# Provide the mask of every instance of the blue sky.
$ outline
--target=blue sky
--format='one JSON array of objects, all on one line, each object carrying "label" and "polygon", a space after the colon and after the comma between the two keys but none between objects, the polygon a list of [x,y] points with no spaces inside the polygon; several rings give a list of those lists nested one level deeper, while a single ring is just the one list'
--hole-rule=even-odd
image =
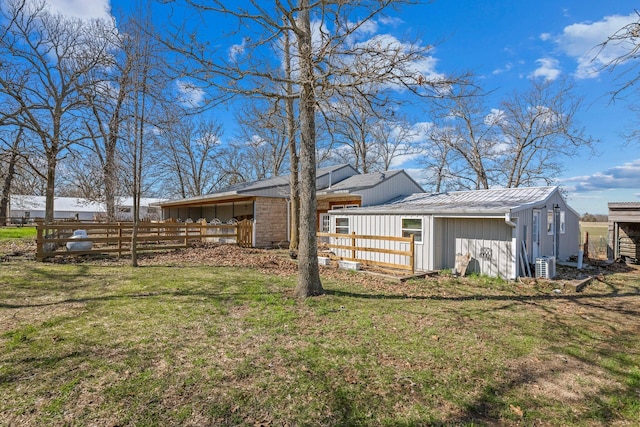
[{"label": "blue sky", "polygon": [[[613,32],[636,17],[634,10],[638,3],[625,0],[608,1],[596,0],[507,0],[489,1],[437,0],[431,3],[405,8],[393,17],[396,24],[393,31],[401,34],[421,37],[424,43],[435,44],[431,65],[436,73],[471,71],[478,76],[484,88],[494,90],[495,103],[516,89],[528,87],[527,79],[533,76],[550,79],[565,78],[575,79],[578,95],[584,98],[583,108],[576,117],[578,124],[585,128],[585,133],[601,141],[596,145],[597,155],[582,154],[566,161],[565,170],[558,183],[566,189],[570,205],[580,213],[607,213],[607,202],[640,201],[640,143],[628,145],[622,134],[638,124],[630,107],[640,101],[633,93],[625,100],[612,102],[609,94],[616,86],[615,75],[601,69],[602,63],[615,57],[619,52],[607,51],[594,59],[597,44],[603,42]],[[53,8],[78,17],[105,16],[110,10],[129,9],[129,0],[47,0]],[[411,169],[411,163],[398,166]],[[419,179],[418,171],[411,172]],[[211,29],[216,23],[209,23]]]}]

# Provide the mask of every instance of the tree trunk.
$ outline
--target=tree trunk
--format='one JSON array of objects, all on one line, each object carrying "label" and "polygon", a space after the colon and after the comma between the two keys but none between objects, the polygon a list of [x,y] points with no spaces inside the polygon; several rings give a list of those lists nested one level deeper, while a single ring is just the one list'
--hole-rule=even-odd
[{"label": "tree trunk", "polygon": [[46,180],[45,201],[45,223],[52,223],[54,219],[54,202],[56,169],[57,163],[57,159],[55,154],[49,154],[47,161],[47,176]]},{"label": "tree trunk", "polygon": [[294,108],[293,89],[291,81],[291,59],[289,31],[285,31],[285,44],[284,48],[285,60],[285,70],[287,82],[286,87],[286,98],[285,102],[286,120],[286,125],[290,163],[290,198],[291,202],[290,207],[290,244],[289,249],[293,251],[297,251],[299,247],[300,207],[300,201],[298,171],[299,163],[295,133],[295,123]]},{"label": "tree trunk", "polygon": [[315,116],[316,102],[314,92],[314,77],[309,4],[308,0],[300,0],[299,30],[296,34],[300,56],[300,78],[301,82],[300,111],[300,133],[301,137],[300,158],[301,167],[300,184],[300,222],[300,241],[298,259],[299,264],[298,273],[298,283],[293,294],[302,298],[323,294],[323,289],[320,279],[317,255],[317,228],[316,221],[317,211],[316,188]]},{"label": "tree trunk", "polygon": [[0,203],[0,217],[4,220],[0,222],[0,226],[6,226],[6,219],[8,215],[8,208],[11,189],[12,182],[15,174],[15,167],[19,157],[19,153],[18,148],[23,130],[21,127],[11,148],[11,152],[4,181],[1,192]]}]

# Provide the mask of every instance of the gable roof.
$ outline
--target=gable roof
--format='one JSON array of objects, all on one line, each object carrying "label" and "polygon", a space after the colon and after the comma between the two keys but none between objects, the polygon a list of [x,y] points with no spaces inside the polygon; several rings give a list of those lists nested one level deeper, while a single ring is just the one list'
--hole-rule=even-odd
[{"label": "gable roof", "polygon": [[368,213],[440,214],[493,214],[497,215],[512,212],[545,202],[553,194],[558,191],[558,187],[533,187],[531,188],[507,188],[483,190],[462,191],[447,193],[418,193],[388,204],[369,207],[349,209],[349,214]]},{"label": "gable roof", "polygon": [[[402,173],[411,181],[415,183],[417,189],[422,188],[403,170],[361,174],[352,166],[346,163],[317,169],[316,174],[316,192],[324,195],[336,193],[349,194],[375,187]],[[200,196],[162,202],[160,206],[165,207],[189,205],[205,202],[237,199],[256,196],[273,197],[289,197],[289,175],[283,175],[251,182],[236,184],[222,189],[214,193]]]},{"label": "gable roof", "polygon": [[376,172],[370,173],[353,175],[337,183],[332,185],[328,188],[324,189],[323,193],[344,192],[346,191],[351,192],[375,187],[390,178],[405,171],[398,171]]}]

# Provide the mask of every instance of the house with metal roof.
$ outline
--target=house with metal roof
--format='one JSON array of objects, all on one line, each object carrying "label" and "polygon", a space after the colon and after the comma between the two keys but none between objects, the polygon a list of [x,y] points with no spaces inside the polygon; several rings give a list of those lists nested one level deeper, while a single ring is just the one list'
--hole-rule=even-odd
[{"label": "house with metal roof", "polygon": [[[288,241],[290,233],[290,176],[286,175],[227,187],[209,195],[168,201],[159,203],[165,220],[170,218],[180,221],[204,219],[208,222],[225,222],[248,219],[253,220],[253,245],[257,247],[267,247]],[[327,231],[329,224],[328,210],[333,210],[363,207],[386,202],[411,194],[424,191],[405,171],[391,171],[361,174],[349,164],[342,164],[316,169],[317,221],[318,228]]]},{"label": "house with metal roof", "polygon": [[[100,219],[106,215],[106,207],[104,203],[76,197],[54,197],[54,219],[77,219],[83,221],[92,221]],[[29,220],[45,217],[46,196],[16,195],[10,195],[8,214],[12,219]],[[160,219],[160,210],[152,205],[163,200],[156,198],[141,198],[140,203],[140,217],[155,220]],[[129,197],[119,197],[116,201],[116,208],[118,219],[125,221],[132,219],[133,199]]]},{"label": "house with metal roof", "polygon": [[[457,255],[467,255],[470,259],[467,271],[507,279],[536,274],[537,261],[554,264],[556,260],[564,260],[578,253],[580,238],[578,213],[567,205],[558,187],[535,187],[464,191],[436,194],[418,193],[390,203],[347,210],[332,210],[328,212],[331,233],[384,236],[414,236],[414,270],[419,271],[431,271],[455,268]],[[362,251],[359,255],[364,262],[369,258],[373,261],[385,263],[402,263],[398,255],[368,251]],[[331,243],[338,245],[347,245],[348,238],[333,237]],[[350,251],[338,249],[333,251],[337,257],[349,257]],[[403,251],[407,248],[389,247],[390,250]]]}]

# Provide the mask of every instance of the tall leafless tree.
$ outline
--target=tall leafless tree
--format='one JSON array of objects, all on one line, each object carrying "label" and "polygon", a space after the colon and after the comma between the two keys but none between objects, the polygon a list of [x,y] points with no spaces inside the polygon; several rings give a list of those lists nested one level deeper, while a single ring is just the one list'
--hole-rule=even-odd
[{"label": "tall leafless tree", "polygon": [[511,97],[502,102],[500,110],[495,117],[503,142],[503,149],[499,150],[498,162],[502,165],[500,183],[507,188],[536,185],[542,182],[550,184],[560,175],[565,160],[572,157],[579,150],[593,153],[593,139],[585,134],[584,130],[577,125],[575,117],[581,106],[581,100],[573,94],[573,85],[564,81],[531,80],[529,89],[521,93],[513,93]]},{"label": "tall leafless tree", "polygon": [[[320,100],[326,100],[342,91],[352,91],[354,87],[365,88],[375,84],[401,88],[417,94],[427,94],[433,87],[449,83],[418,73],[416,64],[430,52],[431,47],[413,43],[403,43],[393,38],[377,38],[363,42],[354,37],[366,24],[382,13],[402,4],[418,3],[411,0],[371,0],[352,2],[337,0],[318,2],[307,1],[266,3],[255,0],[237,2],[184,0],[186,4],[204,13],[217,13],[236,20],[233,31],[222,32],[224,37],[237,37],[238,28],[242,29],[241,37],[230,53],[211,52],[206,49],[212,45],[203,36],[199,37],[193,23],[178,26],[168,43],[191,60],[186,66],[199,65],[198,72],[190,69],[192,77],[221,91],[218,103],[237,95],[283,99],[295,98],[298,103],[300,131],[300,229],[298,285],[294,293],[302,298],[323,293],[317,261],[316,230],[316,117]],[[282,61],[284,32],[290,32],[292,39],[292,68],[290,76],[283,72]],[[285,88],[289,82],[295,90],[293,94]],[[173,5],[181,2],[167,1]],[[354,22],[353,16],[361,17]]]},{"label": "tall leafless tree", "polygon": [[288,148],[287,119],[280,100],[257,100],[241,107],[236,114],[236,121],[239,126],[237,138],[239,143],[243,143],[243,150],[247,155],[246,161],[257,171],[255,175],[258,179],[282,175],[288,162]]},{"label": "tall leafless tree", "polygon": [[5,220],[8,216],[8,211],[9,201],[13,183],[16,177],[16,170],[19,165],[21,157],[20,149],[22,144],[23,129],[19,128],[13,132],[7,131],[0,133],[0,159],[1,163],[0,170],[0,175],[2,182],[0,189],[0,226],[6,226]]},{"label": "tall leafless tree", "polygon": [[[435,155],[435,150],[439,150],[435,157],[442,159],[446,150],[447,163],[462,163],[463,167],[449,167],[448,172],[452,174],[460,187],[467,189],[487,189],[492,184],[494,171],[493,166],[498,144],[497,132],[497,123],[487,118],[488,114],[481,90],[476,86],[459,86],[453,96],[433,101],[434,107],[434,120],[435,126],[429,130],[429,139],[434,143],[430,148],[431,153]],[[460,174],[455,174],[456,170],[460,170]]]},{"label": "tall leafless tree", "polygon": [[634,95],[637,97],[639,91],[638,82],[640,82],[640,73],[638,70],[638,59],[640,56],[640,12],[635,10],[636,19],[622,27],[600,44],[596,52],[596,56],[605,56],[604,51],[610,49],[619,49],[622,53],[605,63],[604,68],[615,74],[617,85],[610,93],[612,101],[624,98],[630,98],[630,109],[636,113],[635,122],[629,125],[631,128],[624,133],[628,143],[636,144],[640,144],[640,130],[638,124],[640,121],[640,106],[637,100],[632,97]]},{"label": "tall leafless tree", "polygon": [[163,179],[166,183],[167,195],[173,194],[177,197],[187,198],[208,194],[220,187],[224,177],[220,172],[220,167],[217,160],[220,149],[220,141],[223,133],[222,124],[214,120],[197,120],[189,116],[171,120],[165,120],[156,137],[157,144],[154,149],[162,154],[159,166],[162,170]]},{"label": "tall leafless tree", "polygon": [[57,163],[63,155],[85,138],[77,119],[78,112],[86,107],[84,99],[80,94],[80,88],[90,83],[88,77],[91,70],[108,64],[109,41],[94,37],[96,33],[101,33],[105,22],[71,19],[49,13],[44,1],[24,2],[14,0],[6,0],[0,7],[0,21],[9,25],[0,30],[3,36],[0,42],[0,55],[2,62],[0,73],[0,91],[16,105],[16,112],[8,123],[23,128],[28,141],[38,141],[40,153],[47,159],[46,170],[41,172],[46,181],[46,221],[52,221]]},{"label": "tall leafless tree", "polygon": [[445,103],[436,102],[441,111],[427,135],[428,143],[428,171],[434,179],[436,189],[486,189],[492,186],[519,187],[553,183],[562,169],[564,160],[571,157],[578,150],[593,151],[593,141],[576,122],[575,116],[580,107],[580,99],[573,95],[572,85],[566,82],[533,79],[527,91],[515,92],[501,102],[497,108],[490,109],[484,96],[477,86],[470,91],[464,90]]},{"label": "tall leafless tree", "polygon": [[125,22],[122,26],[121,31],[116,31],[114,27],[104,29],[108,32],[99,36],[111,41],[113,46],[110,66],[98,69],[92,71],[94,84],[90,87],[83,88],[82,93],[87,102],[90,112],[85,120],[85,128],[91,142],[90,148],[93,153],[101,171],[101,177],[99,181],[98,193],[88,197],[92,199],[96,198],[105,203],[107,220],[112,221],[116,219],[116,210],[117,198],[123,189],[120,177],[122,169],[118,147],[121,134],[121,128],[126,119],[124,110],[131,84],[134,59],[131,54],[132,50],[130,45],[132,41],[128,36],[129,27],[136,24],[133,22]]}]

